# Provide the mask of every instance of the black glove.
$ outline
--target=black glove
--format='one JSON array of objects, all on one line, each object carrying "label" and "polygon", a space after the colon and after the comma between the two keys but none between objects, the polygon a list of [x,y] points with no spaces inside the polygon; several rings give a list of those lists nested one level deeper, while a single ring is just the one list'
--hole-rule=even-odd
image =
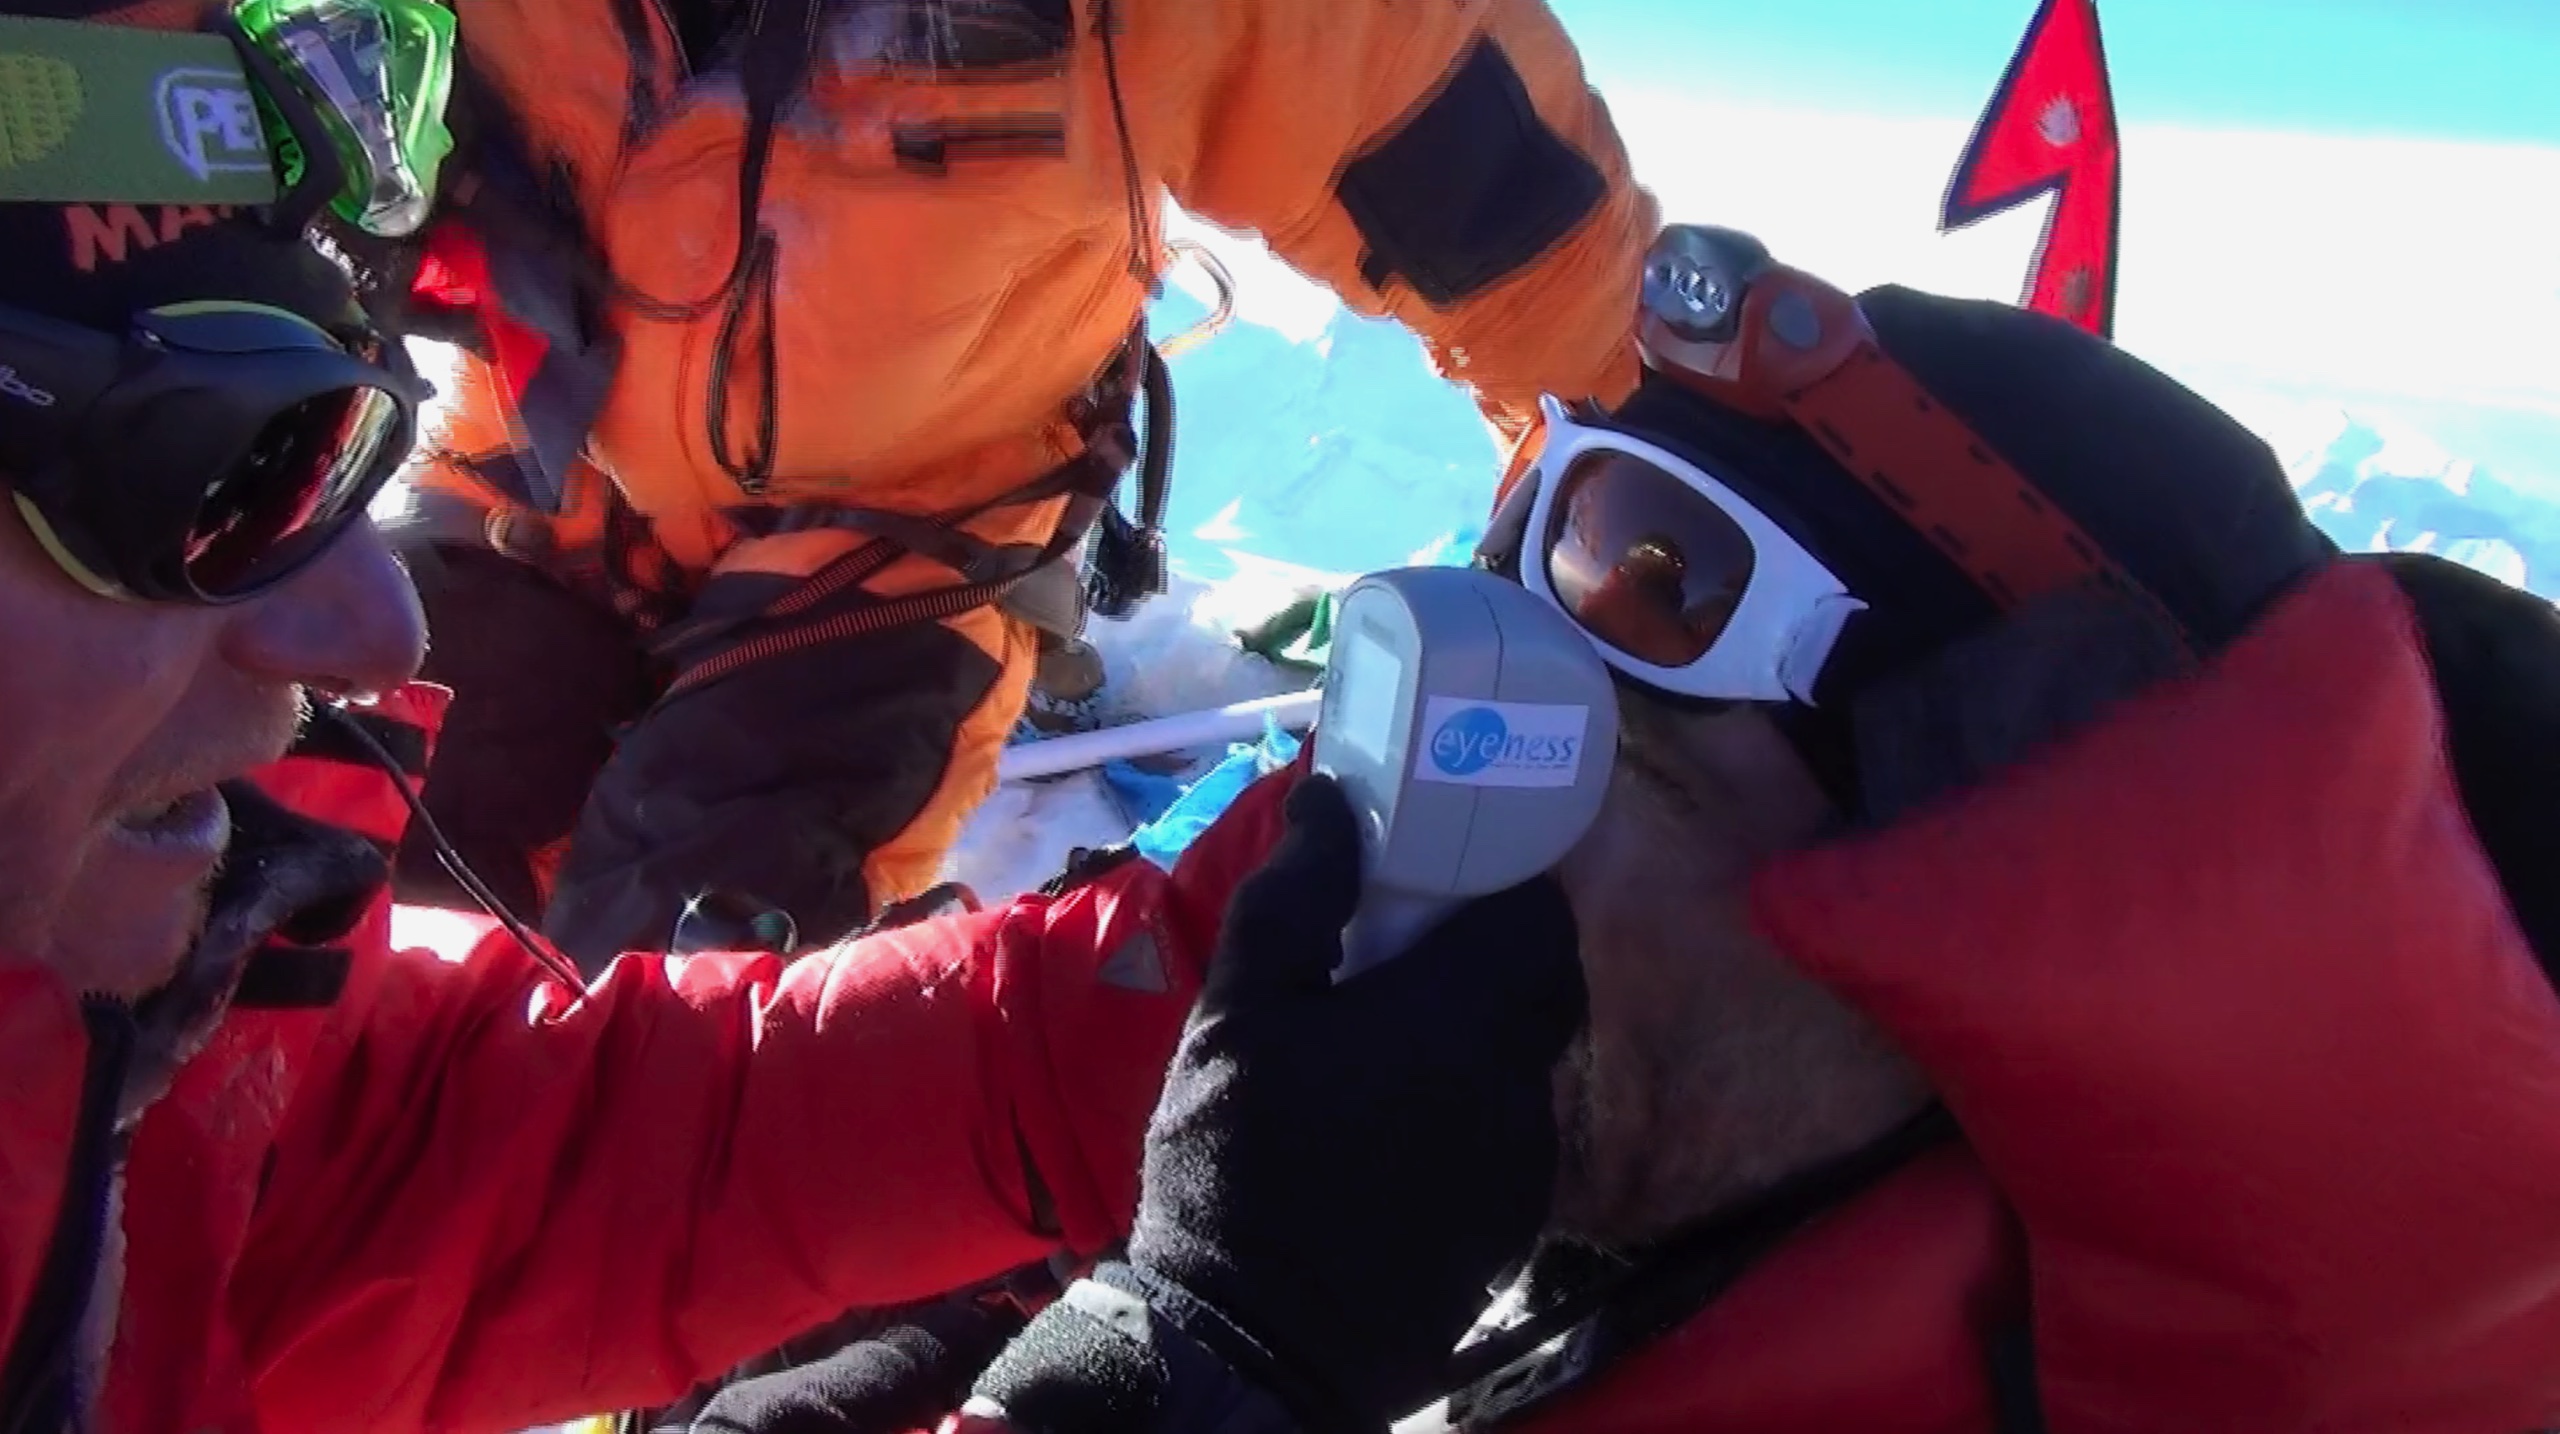
[{"label": "black glove", "polygon": [[1022,1325],[1021,1317],[1008,1307],[976,1300],[952,1300],[917,1311],[909,1321],[853,1343],[821,1360],[730,1384],[715,1394],[690,1424],[692,1434],[897,1434],[934,1425],[959,1404],[973,1377]]},{"label": "black glove", "polygon": [[[1089,1428],[1176,1427],[1166,1407],[1233,1409],[1234,1397],[1161,1387],[1198,1363],[1198,1350],[1149,1349],[1131,1366],[1129,1347],[1168,1339],[1164,1325],[1279,1395],[1299,1421],[1317,1428],[1380,1428],[1431,1399],[1448,1354],[1486,1304],[1490,1281],[1530,1247],[1548,1212],[1557,1154],[1550,1071],[1583,1018],[1584,996],[1571,913],[1554,883],[1542,879],[1467,905],[1401,956],[1336,986],[1330,976],[1359,893],[1360,842],[1355,818],[1331,781],[1309,777],[1287,799],[1288,833],[1275,854],[1232,900],[1199,1006],[1177,1051],[1147,1139],[1141,1202],[1126,1265],[1109,1265],[1053,1307],[980,1379],[976,1393],[1042,1434]],[[1231,1415],[1233,1425],[1268,1425],[1267,1416]]]}]

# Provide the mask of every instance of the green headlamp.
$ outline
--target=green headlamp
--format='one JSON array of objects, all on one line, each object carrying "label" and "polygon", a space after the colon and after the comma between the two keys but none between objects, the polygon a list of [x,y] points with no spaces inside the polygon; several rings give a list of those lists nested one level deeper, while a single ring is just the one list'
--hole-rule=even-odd
[{"label": "green headlamp", "polygon": [[351,226],[385,238],[413,234],[429,216],[439,170],[453,143],[443,121],[453,73],[455,19],[437,0],[243,0],[214,33],[192,33],[0,15],[0,201],[265,206],[297,230],[326,207]]}]

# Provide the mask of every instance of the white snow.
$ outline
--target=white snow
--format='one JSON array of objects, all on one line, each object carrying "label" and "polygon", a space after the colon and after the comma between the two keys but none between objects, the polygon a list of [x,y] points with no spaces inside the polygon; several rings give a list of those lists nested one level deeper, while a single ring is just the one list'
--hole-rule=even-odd
[{"label": "white snow", "polygon": [[[1285,605],[1307,574],[1262,568],[1215,585],[1178,574],[1171,590],[1124,621],[1095,621],[1088,635],[1104,653],[1108,675],[1103,695],[1104,721],[1117,722],[1171,712],[1187,712],[1304,687],[1307,679],[1244,652],[1232,641],[1231,631]],[[1090,772],[1043,781],[1004,784],[974,816],[946,867],[946,877],[965,882],[989,902],[1039,886],[1061,871],[1075,849],[1113,845],[1126,840],[1134,826],[1098,774]],[[1204,770],[1221,752],[1192,753],[1183,770],[1190,776]]]}]

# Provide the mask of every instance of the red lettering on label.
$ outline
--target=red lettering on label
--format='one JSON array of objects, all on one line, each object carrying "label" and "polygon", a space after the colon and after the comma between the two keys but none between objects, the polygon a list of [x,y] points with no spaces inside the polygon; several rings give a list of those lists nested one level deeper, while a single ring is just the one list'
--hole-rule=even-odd
[{"label": "red lettering on label", "polygon": [[87,274],[102,266],[120,264],[140,253],[178,240],[188,231],[230,220],[239,213],[239,205],[155,206],[155,217],[147,217],[141,208],[127,203],[100,207],[82,204],[63,208],[73,268]]},{"label": "red lettering on label", "polygon": [[83,273],[94,272],[102,262],[121,265],[137,247],[144,251],[156,246],[158,237],[137,206],[126,204],[108,205],[103,212],[91,205],[71,205],[64,208],[73,268]]},{"label": "red lettering on label", "polygon": [[164,244],[174,242],[190,228],[205,226],[216,223],[219,217],[210,206],[166,206],[161,209],[159,224],[159,241]]}]

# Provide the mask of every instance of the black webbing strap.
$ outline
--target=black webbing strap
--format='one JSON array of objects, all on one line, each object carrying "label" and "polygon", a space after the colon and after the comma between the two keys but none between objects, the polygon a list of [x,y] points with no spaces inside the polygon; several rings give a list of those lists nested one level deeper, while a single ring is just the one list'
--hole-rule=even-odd
[{"label": "black webbing strap", "polygon": [[[1518,1325],[1498,1332],[1454,1355],[1449,1370],[1451,1424],[1472,1430],[1506,1422],[1592,1379],[1623,1356],[1676,1328],[1729,1289],[1796,1232],[1873,1188],[1921,1154],[1957,1137],[1955,1123],[1942,1106],[1933,1105],[1870,1144],[1777,1185],[1755,1200],[1665,1244],[1644,1259],[1610,1272]],[[1546,1347],[1560,1335],[1568,1336],[1551,1352]]]}]

